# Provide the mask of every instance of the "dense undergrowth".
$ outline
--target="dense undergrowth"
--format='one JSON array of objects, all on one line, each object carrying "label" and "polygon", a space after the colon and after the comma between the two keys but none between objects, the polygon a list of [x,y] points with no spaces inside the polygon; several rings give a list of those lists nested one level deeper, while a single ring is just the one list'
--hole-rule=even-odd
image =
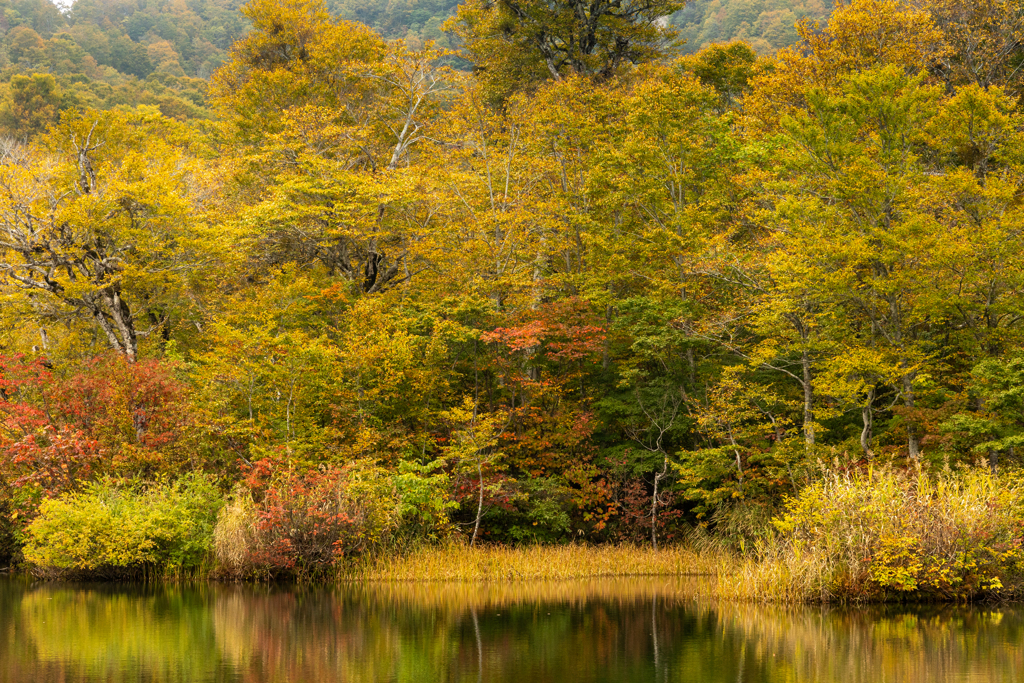
[{"label": "dense undergrowth", "polygon": [[874,468],[856,472],[830,472],[791,499],[782,515],[737,570],[719,578],[721,596],[772,601],[817,602],[899,601],[904,600],[959,601],[1020,596],[1024,587],[1024,493],[1017,473],[993,474],[989,469],[973,468],[933,473]]},{"label": "dense undergrowth", "polygon": [[510,581],[618,576],[698,574],[717,577],[718,597],[788,602],[953,601],[1019,597],[1024,589],[1024,490],[1016,474],[975,467],[931,473],[882,467],[831,470],[789,500],[783,513],[753,537],[742,553],[705,534],[691,533],[689,542],[658,550],[633,544],[592,545],[582,544],[471,547],[452,525],[443,504],[424,516],[422,503],[440,483],[436,475],[406,472],[398,476],[367,464],[320,471],[317,476],[286,472],[253,474],[250,489],[238,488],[225,502],[208,479],[197,477],[143,490],[104,482],[41,504],[38,517],[28,527],[23,557],[36,575],[53,578],[152,578],[157,577],[319,581],[347,580]]}]

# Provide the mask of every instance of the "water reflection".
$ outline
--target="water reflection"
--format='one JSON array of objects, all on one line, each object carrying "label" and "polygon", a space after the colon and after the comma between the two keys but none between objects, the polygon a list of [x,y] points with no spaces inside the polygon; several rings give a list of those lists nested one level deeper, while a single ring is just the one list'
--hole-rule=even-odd
[{"label": "water reflection", "polygon": [[418,681],[554,683],[614,681],[697,681],[712,683],[897,681],[902,683],[1024,681],[1022,611],[1011,607],[879,608],[838,610],[718,604],[700,597],[708,592],[699,580],[659,579],[499,585],[457,584],[387,584],[309,591],[239,586],[161,587],[34,585],[14,580],[0,580],[0,681],[39,683],[43,681],[347,681]]},{"label": "water reflection", "polygon": [[0,583],[0,681],[31,681],[35,683],[54,681],[208,681],[225,680],[218,672],[221,660],[213,639],[213,621],[208,611],[208,600],[203,591],[165,589],[127,590],[113,586],[98,586],[82,589],[66,586],[44,586],[32,588],[19,581],[6,580]]}]

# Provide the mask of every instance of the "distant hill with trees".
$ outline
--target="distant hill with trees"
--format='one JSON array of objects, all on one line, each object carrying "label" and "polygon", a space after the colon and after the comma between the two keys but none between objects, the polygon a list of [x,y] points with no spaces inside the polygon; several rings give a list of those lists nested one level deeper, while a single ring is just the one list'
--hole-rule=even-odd
[{"label": "distant hill with trees", "polygon": [[180,119],[208,117],[205,79],[224,61],[231,45],[248,31],[248,21],[238,12],[239,0],[80,0],[63,10],[47,0],[0,0],[0,130],[20,137],[41,130],[63,110],[85,107],[104,109],[142,104],[156,107],[165,115]]},{"label": "distant hill with trees", "polygon": [[[0,133],[22,138],[39,133],[58,118],[59,112],[84,107],[104,110],[141,104],[155,107],[163,114],[180,120],[211,117],[207,105],[206,80],[226,59],[230,46],[249,31],[249,21],[238,11],[242,0],[80,0],[59,6],[48,0],[0,0]],[[825,20],[831,12],[832,0],[696,0],[674,14],[671,21],[685,41],[683,51],[691,53],[710,43],[745,40],[760,54],[769,54],[798,40],[795,25],[800,19]],[[443,30],[444,22],[455,13],[458,3],[453,0],[328,0],[325,6],[336,17],[365,24],[387,40],[404,40],[414,50],[431,40],[445,48],[457,46],[458,39]]]},{"label": "distant hill with trees", "polygon": [[448,47],[450,38],[446,32],[442,30],[442,25],[448,17],[454,14],[456,8],[459,4],[459,0],[328,0],[327,7],[331,13],[341,18],[366,24],[387,39],[406,39],[412,46],[417,47],[426,41],[431,40]]},{"label": "distant hill with trees", "polygon": [[[798,41],[795,25],[803,19],[825,22],[833,9],[833,0],[692,0],[670,20],[686,41],[684,51],[692,53],[709,44],[739,40],[747,41],[758,53],[769,54]],[[327,4],[331,12],[339,17],[364,23],[388,39],[403,38],[415,46],[429,39],[448,47],[450,38],[442,29],[443,22],[453,14],[459,2],[450,0],[329,0]]]},{"label": "distant hill with trees", "polygon": [[799,40],[796,28],[798,22],[805,19],[824,23],[831,13],[834,5],[833,0],[696,0],[690,2],[672,17],[671,22],[680,32],[680,36],[685,39],[684,52],[693,53],[710,44],[740,40],[747,42],[760,54],[770,54]]}]

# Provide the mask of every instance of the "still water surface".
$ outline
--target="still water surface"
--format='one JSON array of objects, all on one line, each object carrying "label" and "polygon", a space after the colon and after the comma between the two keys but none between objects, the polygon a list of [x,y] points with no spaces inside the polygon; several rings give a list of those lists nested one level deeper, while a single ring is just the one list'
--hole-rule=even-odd
[{"label": "still water surface", "polygon": [[436,681],[534,683],[632,682],[771,683],[827,682],[914,683],[1024,681],[1024,610],[1008,606],[850,609],[784,608],[716,603],[704,598],[700,583],[684,579],[613,580],[487,586],[464,584],[390,584],[317,590],[211,585],[202,587],[34,584],[0,577],[0,681],[22,683],[86,681],[418,682]]}]

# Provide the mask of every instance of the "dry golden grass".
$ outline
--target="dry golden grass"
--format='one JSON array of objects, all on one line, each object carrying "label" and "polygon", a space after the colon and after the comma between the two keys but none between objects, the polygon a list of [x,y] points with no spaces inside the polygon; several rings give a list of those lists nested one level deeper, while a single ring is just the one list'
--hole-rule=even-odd
[{"label": "dry golden grass", "polygon": [[712,575],[722,572],[732,563],[732,558],[724,552],[711,548],[698,550],[680,546],[656,550],[632,545],[600,546],[578,545],[513,547],[499,546],[473,547],[463,544],[452,544],[447,546],[423,548],[404,555],[383,557],[347,567],[342,578],[375,581],[517,581],[578,579],[597,577]]},{"label": "dry golden grass", "polygon": [[624,604],[652,601],[689,602],[712,595],[715,579],[711,576],[644,576],[640,577],[599,577],[567,580],[505,581],[394,581],[352,582],[342,587],[346,593],[359,596],[374,603],[460,613],[474,609],[508,608],[514,605],[555,604],[582,606],[594,601]]},{"label": "dry golden grass", "polygon": [[250,497],[238,495],[221,510],[214,531],[214,550],[219,571],[223,574],[240,577],[245,575],[249,570],[249,558],[255,543],[255,513]]},{"label": "dry golden grass", "polygon": [[831,572],[825,559],[819,556],[807,554],[799,557],[787,556],[780,553],[768,553],[757,558],[747,558],[725,571],[719,572],[713,592],[716,598],[727,600],[783,603],[832,602],[835,598],[831,589],[838,583],[829,579]]}]

